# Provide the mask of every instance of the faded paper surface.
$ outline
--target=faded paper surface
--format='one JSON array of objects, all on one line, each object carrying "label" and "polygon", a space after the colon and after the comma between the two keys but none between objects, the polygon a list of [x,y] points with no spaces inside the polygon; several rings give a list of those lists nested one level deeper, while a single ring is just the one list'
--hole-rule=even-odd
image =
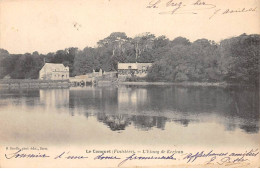
[{"label": "faded paper surface", "polygon": [[[164,98],[157,94],[161,90],[145,88],[132,89],[119,87],[115,90],[114,88],[89,88],[86,92],[81,89],[75,88],[56,90],[45,90],[47,89],[5,91],[1,94],[0,119],[0,167],[148,167],[259,167],[259,145],[260,140],[259,127],[259,115],[237,117],[220,117],[222,109],[216,109],[204,110],[208,103],[197,98],[204,89],[190,96],[190,89],[178,88],[171,91],[181,109],[175,111],[164,102],[157,106],[161,109],[145,110],[157,105],[156,98]],[[164,0],[153,1],[149,0],[105,0],[66,0],[62,1],[54,0],[0,0],[0,48],[5,49],[14,54],[32,53],[36,51],[45,54],[70,47],[77,47],[81,50],[87,46],[96,47],[96,43],[113,32],[125,32],[128,36],[133,37],[144,32],[151,32],[157,36],[164,35],[171,39],[181,36],[186,37],[192,41],[203,38],[219,42],[224,39],[243,34],[259,34],[260,30],[259,13],[260,0],[197,0],[170,1]],[[112,120],[126,113],[126,128],[119,130],[114,130]],[[234,110],[238,111],[240,103],[234,103]],[[247,121],[257,123],[249,128]],[[208,97],[219,95],[218,91]],[[227,97],[233,95],[227,91]],[[259,107],[259,95],[256,103]],[[165,91],[164,97],[170,92]],[[224,113],[230,109],[223,109]]]}]

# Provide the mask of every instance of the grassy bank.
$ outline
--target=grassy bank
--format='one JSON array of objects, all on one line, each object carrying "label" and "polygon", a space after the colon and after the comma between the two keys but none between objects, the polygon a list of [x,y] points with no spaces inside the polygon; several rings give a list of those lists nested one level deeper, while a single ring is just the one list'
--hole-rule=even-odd
[{"label": "grassy bank", "polygon": [[0,80],[0,88],[54,88],[65,87],[69,87],[70,85],[69,80],[47,80],[29,79],[2,79],[4,80]]},{"label": "grassy bank", "polygon": [[20,83],[54,83],[65,82],[69,82],[69,80],[46,80],[30,79],[0,79],[0,84],[5,84]]}]

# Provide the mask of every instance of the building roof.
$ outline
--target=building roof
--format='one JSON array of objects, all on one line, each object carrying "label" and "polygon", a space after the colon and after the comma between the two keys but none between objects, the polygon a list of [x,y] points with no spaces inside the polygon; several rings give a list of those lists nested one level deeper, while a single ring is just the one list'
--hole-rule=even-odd
[{"label": "building roof", "polygon": [[137,70],[142,69],[143,66],[148,67],[152,66],[152,63],[118,63],[118,69],[129,69],[130,66],[132,70],[133,69],[139,69]]},{"label": "building roof", "polygon": [[65,69],[69,69],[69,67],[65,67],[63,64],[57,63],[44,63],[46,64],[42,67],[46,67],[47,70],[64,71]]}]

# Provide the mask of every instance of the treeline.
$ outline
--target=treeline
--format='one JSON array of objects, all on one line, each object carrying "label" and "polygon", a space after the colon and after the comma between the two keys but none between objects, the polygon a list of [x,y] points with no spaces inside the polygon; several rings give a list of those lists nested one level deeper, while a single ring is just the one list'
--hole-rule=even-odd
[{"label": "treeline", "polygon": [[234,37],[223,40],[219,43],[205,39],[201,39],[191,42],[187,39],[183,37],[177,37],[173,41],[164,36],[157,37],[150,33],[141,34],[133,38],[128,37],[125,33],[119,32],[115,32],[104,39],[97,42],[97,47],[93,48],[87,47],[82,50],[75,48],[68,48],[64,50],[58,50],[56,53],[40,54],[38,52],[22,54],[9,54],[7,50],[0,49],[0,79],[9,76],[15,79],[37,79],[39,71],[45,62],[58,63],[62,63],[66,66],[70,66],[70,76],[85,74],[101,68],[105,71],[113,71],[117,70],[117,62],[149,62],[154,63],[148,72],[147,81],[171,81],[169,82],[183,81],[219,82],[222,81],[240,83],[246,83],[255,84],[259,83],[260,35],[249,35],[243,34],[237,37]]},{"label": "treeline", "polygon": [[9,54],[8,51],[4,50],[5,49],[0,49],[0,79],[4,78],[5,77],[9,77],[13,79],[38,79],[39,74],[39,70],[43,67],[44,63],[45,60],[45,62],[56,63],[62,63],[66,66],[69,66],[71,70],[70,69],[70,73],[71,75],[73,71],[73,67],[74,59],[79,49],[75,48],[70,48],[63,50],[59,50],[55,53],[48,53],[47,55],[41,54],[37,52],[21,54]]}]

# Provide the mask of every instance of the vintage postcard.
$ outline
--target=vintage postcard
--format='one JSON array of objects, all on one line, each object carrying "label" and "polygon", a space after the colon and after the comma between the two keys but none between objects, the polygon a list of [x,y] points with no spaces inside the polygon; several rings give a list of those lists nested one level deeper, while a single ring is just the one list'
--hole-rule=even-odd
[{"label": "vintage postcard", "polygon": [[260,0],[254,0],[0,0],[0,168],[98,168],[127,168],[131,167],[168,168],[198,167],[229,168],[260,168],[260,116],[259,112],[260,36]]}]

